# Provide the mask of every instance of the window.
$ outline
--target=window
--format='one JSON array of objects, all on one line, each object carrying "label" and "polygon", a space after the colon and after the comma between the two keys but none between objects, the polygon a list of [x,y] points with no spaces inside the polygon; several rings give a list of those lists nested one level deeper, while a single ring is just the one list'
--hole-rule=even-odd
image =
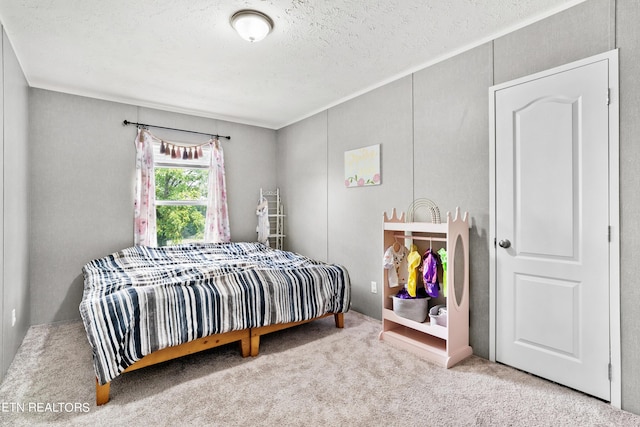
[{"label": "window", "polygon": [[[177,244],[185,241],[203,241],[209,243],[221,243],[230,241],[230,232],[225,183],[224,160],[223,151],[217,140],[213,139],[196,146],[184,146],[160,140],[145,129],[139,129],[136,139],[136,168],[134,210],[134,245],[151,246]],[[160,183],[156,188],[156,174]]]},{"label": "window", "polygon": [[[185,159],[183,149],[169,145],[161,150],[162,143],[156,142],[154,146],[154,165],[155,185],[157,242],[159,246],[204,241],[204,234],[208,192],[209,166],[211,152],[209,145],[201,146],[202,154],[197,156],[193,155],[196,149],[188,150],[192,155]],[[162,152],[167,150],[177,150],[175,157]]]}]

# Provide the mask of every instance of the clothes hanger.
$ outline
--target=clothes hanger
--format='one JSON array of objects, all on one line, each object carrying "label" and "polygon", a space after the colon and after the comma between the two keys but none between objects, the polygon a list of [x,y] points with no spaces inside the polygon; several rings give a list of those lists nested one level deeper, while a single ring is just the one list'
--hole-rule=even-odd
[{"label": "clothes hanger", "polygon": [[398,238],[394,236],[394,241],[393,248],[394,252],[398,252],[400,250],[401,246],[398,241],[397,239]]}]

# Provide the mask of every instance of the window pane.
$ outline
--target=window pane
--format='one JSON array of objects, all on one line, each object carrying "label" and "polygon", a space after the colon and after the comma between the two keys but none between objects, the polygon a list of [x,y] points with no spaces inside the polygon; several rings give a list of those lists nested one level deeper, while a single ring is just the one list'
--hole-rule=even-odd
[{"label": "window pane", "polygon": [[179,200],[190,201],[197,200],[206,201],[208,189],[208,170],[199,169],[177,168],[167,168],[155,167],[156,200]]},{"label": "window pane", "polygon": [[159,246],[173,245],[183,243],[189,243],[199,241],[203,241],[204,233],[206,210],[206,206],[157,206],[156,211],[157,238]]}]

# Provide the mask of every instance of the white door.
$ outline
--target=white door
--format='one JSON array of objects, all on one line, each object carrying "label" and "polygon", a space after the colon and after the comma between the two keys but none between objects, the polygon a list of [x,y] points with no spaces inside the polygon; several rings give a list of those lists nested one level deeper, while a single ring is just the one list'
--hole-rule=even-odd
[{"label": "white door", "polygon": [[495,234],[496,240],[495,266],[496,360],[606,400],[610,400],[609,287],[609,197],[608,61],[603,60],[502,88],[495,91]]}]

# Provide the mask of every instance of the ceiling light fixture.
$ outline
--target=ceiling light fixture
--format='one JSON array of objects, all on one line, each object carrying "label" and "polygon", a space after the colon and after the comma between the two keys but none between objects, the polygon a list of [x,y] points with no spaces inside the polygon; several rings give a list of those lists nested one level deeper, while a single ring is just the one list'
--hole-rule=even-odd
[{"label": "ceiling light fixture", "polygon": [[262,40],[270,33],[273,28],[273,21],[266,15],[260,12],[253,10],[240,10],[231,17],[231,25],[238,33],[242,38],[250,42],[256,42]]}]

